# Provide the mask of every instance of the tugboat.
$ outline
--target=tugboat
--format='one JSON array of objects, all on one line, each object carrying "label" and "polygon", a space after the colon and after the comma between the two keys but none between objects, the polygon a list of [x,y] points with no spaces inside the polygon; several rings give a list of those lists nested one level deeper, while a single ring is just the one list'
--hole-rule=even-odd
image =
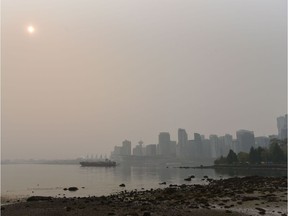
[{"label": "tugboat", "polygon": [[81,166],[85,167],[89,166],[90,167],[114,167],[116,166],[116,162],[106,159],[103,161],[84,161],[80,162]]}]

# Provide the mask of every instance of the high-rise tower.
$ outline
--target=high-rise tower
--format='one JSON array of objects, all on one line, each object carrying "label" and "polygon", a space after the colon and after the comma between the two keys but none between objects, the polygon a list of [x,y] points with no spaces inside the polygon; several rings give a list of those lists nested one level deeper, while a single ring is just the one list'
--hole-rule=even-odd
[{"label": "high-rise tower", "polygon": [[236,136],[239,144],[239,150],[245,152],[249,152],[251,147],[254,147],[255,145],[255,140],[254,133],[253,131],[243,130],[239,130],[236,132]]},{"label": "high-rise tower", "polygon": [[170,153],[170,134],[167,132],[161,132],[159,135],[158,153],[159,155],[168,156]]},{"label": "high-rise tower", "polygon": [[287,137],[287,113],[285,116],[281,116],[277,118],[277,122],[278,134],[278,138],[281,139],[286,139]]},{"label": "high-rise tower", "polygon": [[176,152],[178,157],[184,157],[185,155],[185,151],[187,151],[188,139],[187,133],[186,133],[185,129],[183,129],[179,128],[178,131],[178,139],[177,152]]}]

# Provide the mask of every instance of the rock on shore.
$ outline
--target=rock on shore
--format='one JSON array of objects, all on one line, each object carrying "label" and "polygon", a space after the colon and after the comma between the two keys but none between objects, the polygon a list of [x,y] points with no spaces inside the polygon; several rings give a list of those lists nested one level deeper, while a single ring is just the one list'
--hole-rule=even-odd
[{"label": "rock on shore", "polygon": [[41,198],[39,201],[19,203],[5,206],[1,210],[2,216],[27,215],[39,215],[43,216],[66,215],[113,215],[126,216],[130,215],[139,216],[149,216],[164,215],[168,216],[177,215],[181,216],[196,215],[245,215],[250,214],[259,215],[276,215],[283,216],[287,215],[287,211],[286,207],[287,201],[287,177],[255,177],[233,178],[222,180],[210,180],[208,185],[170,185],[163,189],[154,189],[143,191],[132,190],[118,193],[108,196],[75,198],[53,198],[46,200]]}]

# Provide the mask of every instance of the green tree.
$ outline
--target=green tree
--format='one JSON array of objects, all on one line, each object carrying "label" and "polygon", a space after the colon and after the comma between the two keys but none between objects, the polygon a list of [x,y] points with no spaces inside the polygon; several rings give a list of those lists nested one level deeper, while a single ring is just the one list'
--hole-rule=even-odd
[{"label": "green tree", "polygon": [[241,163],[245,163],[249,161],[249,154],[245,152],[239,152],[237,156],[239,162]]},{"label": "green tree", "polygon": [[286,163],[287,161],[287,157],[285,157],[284,151],[281,149],[278,143],[279,142],[273,141],[272,142],[270,145],[269,150],[270,156],[270,160],[274,163]]},{"label": "green tree", "polygon": [[257,154],[256,161],[257,163],[261,163],[262,161],[266,161],[264,157],[262,156],[264,155],[263,152],[265,152],[265,149],[261,147],[258,147],[256,150],[256,156]]},{"label": "green tree", "polygon": [[221,157],[215,160],[214,163],[215,164],[226,164],[227,162],[226,158],[222,156]]},{"label": "green tree", "polygon": [[239,162],[238,161],[238,159],[236,153],[232,150],[230,148],[230,150],[227,156],[226,160],[228,164],[231,164]]},{"label": "green tree", "polygon": [[255,147],[251,147],[250,149],[249,156],[249,162],[253,164],[257,162],[258,159],[257,152],[254,148]]},{"label": "green tree", "polygon": [[263,151],[262,150],[260,154],[261,162],[263,162],[267,163],[269,160],[269,152],[267,148],[264,148]]}]

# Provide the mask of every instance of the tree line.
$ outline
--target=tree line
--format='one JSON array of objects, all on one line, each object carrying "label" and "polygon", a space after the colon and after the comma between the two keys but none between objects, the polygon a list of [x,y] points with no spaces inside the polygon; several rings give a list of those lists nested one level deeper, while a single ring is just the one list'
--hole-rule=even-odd
[{"label": "tree line", "polygon": [[257,148],[251,147],[249,153],[245,152],[240,152],[237,154],[232,150],[231,149],[226,157],[222,156],[214,161],[214,164],[240,164],[247,163],[251,164],[270,163],[280,164],[287,163],[287,139],[283,140],[275,139],[271,139],[270,143],[268,148],[259,147]]}]

